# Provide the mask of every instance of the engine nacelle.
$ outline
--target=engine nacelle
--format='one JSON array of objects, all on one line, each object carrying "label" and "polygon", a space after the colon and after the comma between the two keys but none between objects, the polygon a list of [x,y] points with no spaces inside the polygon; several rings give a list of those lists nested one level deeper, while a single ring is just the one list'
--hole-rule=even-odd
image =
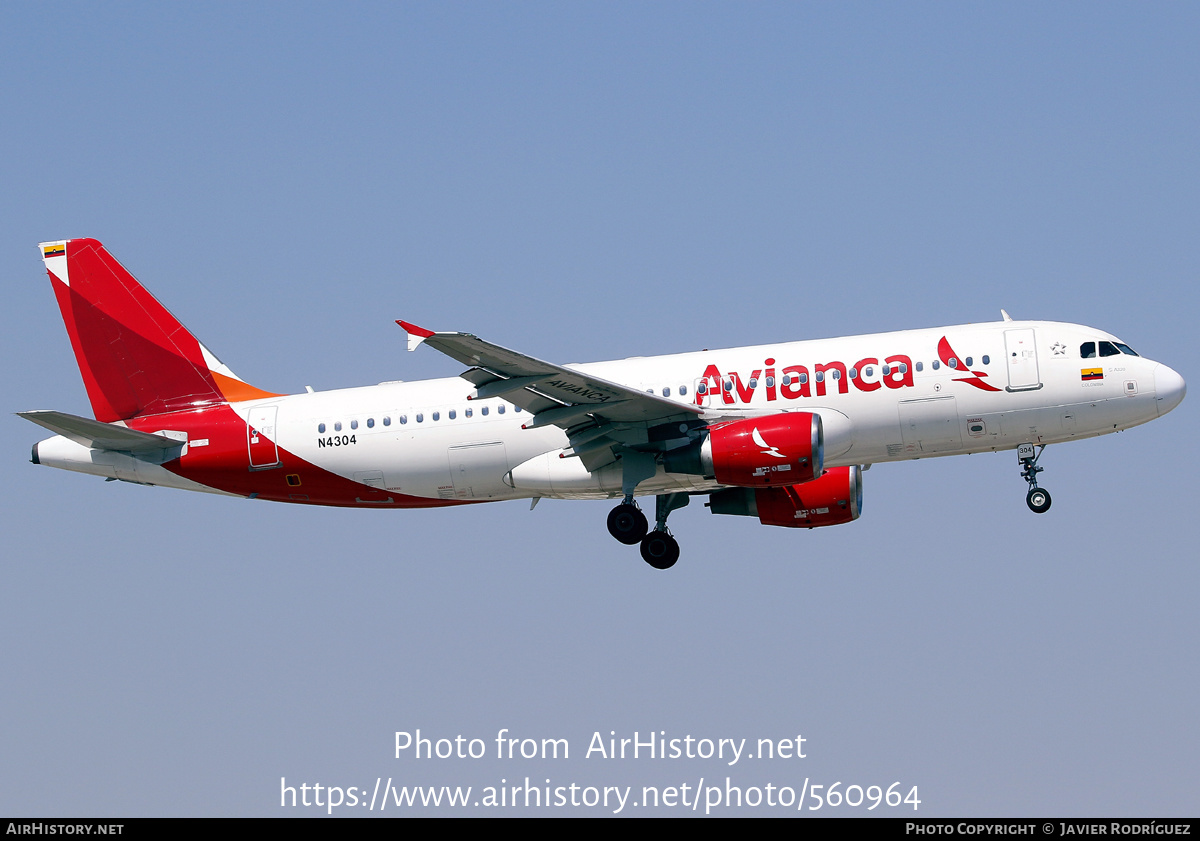
[{"label": "engine nacelle", "polygon": [[823,428],[820,415],[807,412],[793,412],[741,420],[711,427],[700,449],[700,461],[705,474],[713,476],[721,484],[747,487],[764,486],[783,486],[809,482],[822,473],[824,450]]},{"label": "engine nacelle", "polygon": [[806,483],[784,487],[746,488],[733,488],[711,493],[709,506],[712,513],[759,517],[761,524],[799,528],[813,528],[850,522],[860,517],[862,504],[862,488],[861,469],[855,466],[833,468],[817,479]]}]

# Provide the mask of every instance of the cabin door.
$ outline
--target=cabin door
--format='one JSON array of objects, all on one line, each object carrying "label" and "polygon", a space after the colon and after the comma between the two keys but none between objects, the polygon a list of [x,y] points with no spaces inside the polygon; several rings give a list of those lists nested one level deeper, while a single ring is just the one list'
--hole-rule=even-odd
[{"label": "cabin door", "polygon": [[276,427],[278,406],[264,406],[251,409],[248,417],[247,434],[249,457],[249,469],[254,470],[268,469],[281,465],[278,453]]}]

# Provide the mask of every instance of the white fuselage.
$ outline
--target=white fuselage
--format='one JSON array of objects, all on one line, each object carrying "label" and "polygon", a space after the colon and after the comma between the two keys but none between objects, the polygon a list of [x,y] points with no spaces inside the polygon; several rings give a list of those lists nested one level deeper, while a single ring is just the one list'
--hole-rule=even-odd
[{"label": "white fuselage", "polygon": [[[1011,449],[1022,443],[1049,444],[1122,430],[1153,419],[1179,402],[1156,389],[1156,370],[1167,371],[1172,389],[1179,376],[1155,361],[1128,354],[1082,357],[1082,344],[1118,341],[1107,333],[1079,325],[1046,322],[999,322],[611,361],[570,367],[705,409],[706,421],[801,410],[820,413],[826,433],[825,467]],[[559,458],[568,441],[565,432],[553,426],[522,430],[530,415],[499,398],[472,401],[473,386],[458,377],[321,392],[235,404],[242,417],[277,406],[276,443],[318,466],[369,486],[429,499],[481,500],[530,497],[605,498],[621,495],[621,475],[616,464],[589,473],[578,458]],[[714,490],[720,485],[701,476],[666,473],[660,465],[658,475],[639,484],[637,494]],[[962,371],[939,360],[939,341],[950,344]]]}]

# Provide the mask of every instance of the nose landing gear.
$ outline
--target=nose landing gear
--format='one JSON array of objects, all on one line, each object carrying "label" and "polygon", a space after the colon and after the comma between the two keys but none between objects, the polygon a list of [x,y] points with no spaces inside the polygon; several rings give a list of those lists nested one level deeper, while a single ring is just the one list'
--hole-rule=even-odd
[{"label": "nose landing gear", "polygon": [[1051,496],[1048,491],[1038,486],[1036,476],[1045,469],[1036,464],[1045,448],[1045,444],[1037,447],[1031,443],[1019,445],[1017,453],[1022,467],[1021,477],[1030,485],[1026,500],[1027,504],[1031,511],[1038,514],[1045,513],[1051,506]]}]

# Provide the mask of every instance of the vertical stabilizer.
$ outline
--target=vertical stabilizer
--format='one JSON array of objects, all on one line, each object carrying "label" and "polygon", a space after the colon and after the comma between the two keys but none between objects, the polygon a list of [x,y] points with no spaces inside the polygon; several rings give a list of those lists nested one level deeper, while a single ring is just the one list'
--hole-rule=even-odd
[{"label": "vertical stabilizer", "polygon": [[107,422],[225,402],[277,396],[244,383],[222,364],[95,239],[73,239],[39,244],[96,419]]}]

